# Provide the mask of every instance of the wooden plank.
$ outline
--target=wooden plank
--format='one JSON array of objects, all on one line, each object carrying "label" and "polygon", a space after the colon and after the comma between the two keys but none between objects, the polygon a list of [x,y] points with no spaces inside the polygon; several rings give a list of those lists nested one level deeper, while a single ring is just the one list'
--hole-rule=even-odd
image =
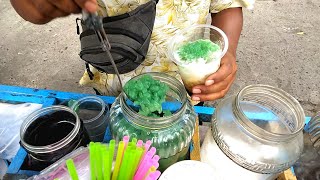
[{"label": "wooden plank", "polygon": [[197,116],[196,122],[194,134],[192,138],[192,144],[191,144],[192,146],[190,154],[190,158],[191,160],[195,160],[200,161],[200,143],[199,126],[199,120]]},{"label": "wooden plank", "polygon": [[297,177],[292,173],[291,169],[289,169],[285,171],[278,176],[277,180],[297,180]]},{"label": "wooden plank", "polygon": [[[15,99],[13,100],[25,100],[25,102],[32,100],[32,98],[36,97],[41,99],[42,98],[55,98],[61,101],[63,100],[76,99],[77,99],[88,96],[92,96],[94,94],[84,94],[71,92],[67,92],[51,90],[37,89],[22,87],[15,86],[1,85],[0,83],[0,99],[6,100],[6,99],[10,98],[10,99],[14,97]],[[106,103],[111,104],[115,101],[115,97],[109,96],[98,96],[103,99]]]},{"label": "wooden plank", "polygon": [[21,147],[20,148],[13,160],[8,168],[7,173],[12,174],[16,174],[20,170],[21,166],[22,165],[24,160],[27,156],[27,152]]}]

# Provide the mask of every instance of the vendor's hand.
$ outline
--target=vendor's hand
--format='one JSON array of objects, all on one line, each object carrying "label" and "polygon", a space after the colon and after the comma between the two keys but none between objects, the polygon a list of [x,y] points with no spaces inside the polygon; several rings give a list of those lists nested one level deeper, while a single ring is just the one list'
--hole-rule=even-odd
[{"label": "vendor's hand", "polygon": [[44,24],[58,17],[63,17],[73,13],[80,13],[82,8],[90,12],[95,12],[97,9],[97,4],[96,0],[11,0],[11,3],[20,16],[26,20],[36,24]]},{"label": "vendor's hand", "polygon": [[224,97],[228,91],[234,80],[235,80],[237,68],[236,60],[235,56],[231,53],[227,52],[221,60],[221,65],[217,72],[209,76],[206,80],[205,85],[198,85],[193,87],[192,91],[193,95],[192,96],[192,100],[197,101],[210,101]]}]

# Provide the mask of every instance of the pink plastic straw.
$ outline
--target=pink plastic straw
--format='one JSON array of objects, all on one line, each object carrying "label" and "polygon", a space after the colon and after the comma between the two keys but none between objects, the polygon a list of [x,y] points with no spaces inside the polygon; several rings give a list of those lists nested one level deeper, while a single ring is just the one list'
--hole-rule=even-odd
[{"label": "pink plastic straw", "polygon": [[148,161],[152,158],[153,155],[152,152],[148,151],[145,156],[145,157],[142,158],[136,172],[136,174],[138,174],[146,163]]},{"label": "pink plastic straw", "polygon": [[144,152],[146,153],[149,149],[152,143],[153,142],[149,140],[147,141],[146,142],[144,146],[145,147]]},{"label": "pink plastic straw", "polygon": [[158,155],[154,155],[154,157],[152,159],[158,162],[160,158]]},{"label": "pink plastic straw", "polygon": [[126,148],[130,138],[129,136],[125,136],[124,135],[123,140],[125,147]]},{"label": "pink plastic straw", "polygon": [[[143,178],[147,172],[150,167],[155,163],[153,162],[158,162],[154,160],[152,160],[152,158],[155,154],[156,153],[156,149],[157,148],[153,147],[146,153],[145,158],[144,156],[140,162],[140,164],[137,169],[136,173],[134,177],[134,180],[138,180],[139,178]],[[144,169],[147,168],[146,172],[144,173],[142,172],[146,170]],[[150,166],[148,163],[150,162],[151,163]],[[148,168],[147,165],[149,165],[149,166]]]},{"label": "pink plastic straw", "polygon": [[138,140],[136,146],[138,147],[142,147],[143,143],[143,141],[142,140]]},{"label": "pink plastic straw", "polygon": [[150,158],[147,162],[142,164],[142,168],[138,170],[134,177],[134,180],[140,180],[145,179],[143,178],[147,175],[146,174],[153,164],[154,162],[155,161],[151,159]]},{"label": "pink plastic straw", "polygon": [[[138,166],[139,167],[142,163],[147,153],[150,152],[151,154],[150,160],[152,157],[156,152],[156,148],[154,147],[153,147],[147,152],[146,150],[145,152],[141,159],[141,160]],[[148,140],[145,145],[146,146],[148,142]],[[149,150],[149,147],[148,148]]]},{"label": "pink plastic straw", "polygon": [[150,152],[151,153],[151,157],[155,155],[156,151],[156,149],[157,148],[153,147],[147,152]]},{"label": "pink plastic straw", "polygon": [[159,178],[161,174],[161,172],[157,170],[157,171],[153,173],[149,173],[151,174],[145,179],[148,180],[155,180]]},{"label": "pink plastic straw", "polygon": [[153,162],[153,166],[157,169],[159,167],[159,163],[157,162]]}]

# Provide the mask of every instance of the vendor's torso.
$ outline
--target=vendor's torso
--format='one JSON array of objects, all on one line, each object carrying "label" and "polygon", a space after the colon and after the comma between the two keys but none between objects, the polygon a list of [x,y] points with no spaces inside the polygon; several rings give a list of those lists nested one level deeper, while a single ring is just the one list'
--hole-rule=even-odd
[{"label": "vendor's torso", "polygon": [[[159,0],[156,7],[156,18],[147,55],[143,63],[137,68],[134,71],[120,75],[124,83],[126,82],[134,76],[146,72],[161,72],[169,74],[179,79],[180,79],[176,65],[167,58],[167,43],[177,31],[194,24],[202,24],[206,23],[209,11],[211,0]],[[104,95],[117,95],[120,91],[119,84],[115,75],[102,73],[91,67],[92,71],[95,76],[93,80],[90,80],[86,72],[80,81],[80,84],[92,86]],[[99,6],[99,15],[104,16],[117,16],[133,10],[140,5],[148,2],[150,0],[98,0]]]}]

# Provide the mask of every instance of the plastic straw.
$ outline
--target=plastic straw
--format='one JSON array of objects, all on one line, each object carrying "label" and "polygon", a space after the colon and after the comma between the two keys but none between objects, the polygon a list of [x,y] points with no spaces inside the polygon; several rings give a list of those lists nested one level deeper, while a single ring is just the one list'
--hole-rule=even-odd
[{"label": "plastic straw", "polygon": [[132,142],[129,142],[128,145],[128,147],[135,148],[136,146],[136,144]]},{"label": "plastic straw", "polygon": [[[128,164],[126,168],[127,178],[127,180],[130,176],[133,169],[133,167],[135,159],[135,155],[137,150],[136,147],[132,147],[132,150],[129,155],[128,160]],[[136,146],[135,143],[134,146]]]},{"label": "plastic straw", "polygon": [[109,161],[108,159],[109,163],[109,167],[108,165],[109,168],[109,172],[111,173],[112,169],[112,165],[114,156],[115,146],[115,140],[111,140],[109,143],[109,154],[110,152],[109,157]]},{"label": "plastic straw", "polygon": [[148,140],[147,142],[146,140],[145,147],[144,145],[145,148],[144,150],[146,154],[147,150],[148,151],[152,143],[152,141]]},{"label": "plastic straw", "polygon": [[122,162],[120,167],[118,179],[121,180],[126,180],[125,176],[127,176],[125,175],[129,173],[126,172],[129,159],[129,154],[133,153],[132,152],[132,151],[131,147],[127,146],[129,147],[125,150]]},{"label": "plastic straw", "polygon": [[143,152],[144,152],[143,148],[139,147],[136,149],[136,151],[134,155],[134,161],[132,166],[132,170],[130,175],[129,178],[131,180],[136,172],[137,168],[138,168],[138,164],[139,164],[141,159],[142,159]]},{"label": "plastic straw", "polygon": [[110,179],[111,170],[109,161],[110,157],[109,159],[110,154],[109,150],[107,146],[104,146],[102,150],[102,157],[103,173],[103,179],[106,180],[110,180]]},{"label": "plastic straw", "polygon": [[[153,142],[149,140],[147,141],[146,142],[144,146],[144,154],[143,152],[142,160],[143,160],[146,155],[146,154],[148,151],[152,143]],[[138,168],[141,164],[142,162],[141,160],[138,166]]]},{"label": "plastic straw", "polygon": [[124,146],[125,144],[124,149],[127,147],[130,137],[129,139],[129,136],[124,136],[123,138]]},{"label": "plastic straw", "polygon": [[155,166],[151,166],[151,167],[146,174],[144,178],[144,180],[153,172],[155,172],[157,168]]},{"label": "plastic straw", "polygon": [[[152,159],[148,159],[148,161],[140,165],[142,165],[142,166],[137,172],[134,177],[134,180],[143,180],[146,174],[153,164],[153,160]],[[148,155],[147,153],[147,155],[146,158]]]},{"label": "plastic straw", "polygon": [[96,179],[95,166],[94,151],[94,149],[95,147],[93,142],[90,142],[89,147],[89,154],[90,164],[90,168],[91,180],[95,180]]},{"label": "plastic straw", "polygon": [[67,161],[66,159],[66,164],[69,174],[70,175],[72,180],[79,180],[78,176],[74,163],[72,159],[68,159]]},{"label": "plastic straw", "polygon": [[154,155],[154,157],[152,159],[158,162],[160,158],[158,155]]},{"label": "plastic straw", "polygon": [[128,152],[128,159],[127,166],[125,168],[125,173],[124,171],[125,175],[125,179],[128,179],[129,180],[131,175],[131,172],[133,168],[134,159],[135,161],[134,155],[136,151],[136,150],[134,147],[132,150]]},{"label": "plastic straw", "polygon": [[131,142],[133,142],[135,145],[137,143],[137,139],[135,138],[133,138]]},{"label": "plastic straw", "polygon": [[150,164],[149,163],[152,158],[152,157],[156,152],[156,148],[152,147],[146,154],[142,161],[140,161],[140,164],[136,173],[134,177],[135,180],[140,179],[141,179],[145,176],[144,175],[147,171],[153,164],[148,165]]},{"label": "plastic straw", "polygon": [[141,169],[145,163],[147,163],[152,157],[155,153],[155,151],[156,151],[154,147],[153,146],[150,150],[150,152],[149,150],[143,158],[142,156],[142,160],[141,160],[139,165],[138,168],[137,172],[141,171]]},{"label": "plastic straw", "polygon": [[143,141],[142,140],[138,140],[136,146],[138,147],[142,147],[143,143]]},{"label": "plastic straw", "polygon": [[94,157],[95,161],[95,164],[97,165],[95,165],[97,173],[97,179],[101,180],[103,179],[102,164],[102,150],[101,150],[103,145],[99,143],[95,143],[95,147],[96,145],[94,153],[95,159]]},{"label": "plastic straw", "polygon": [[159,178],[161,174],[161,172],[157,170],[157,171],[153,173],[149,173],[151,174],[145,179],[148,180],[155,180]]},{"label": "plastic straw", "polygon": [[119,172],[123,154],[124,150],[124,142],[122,141],[120,141],[118,146],[117,157],[116,156],[116,161],[113,172],[112,176],[112,180],[117,180],[118,178]]},{"label": "plastic straw", "polygon": [[159,163],[158,162],[154,162],[153,165],[156,169],[159,167]]}]

